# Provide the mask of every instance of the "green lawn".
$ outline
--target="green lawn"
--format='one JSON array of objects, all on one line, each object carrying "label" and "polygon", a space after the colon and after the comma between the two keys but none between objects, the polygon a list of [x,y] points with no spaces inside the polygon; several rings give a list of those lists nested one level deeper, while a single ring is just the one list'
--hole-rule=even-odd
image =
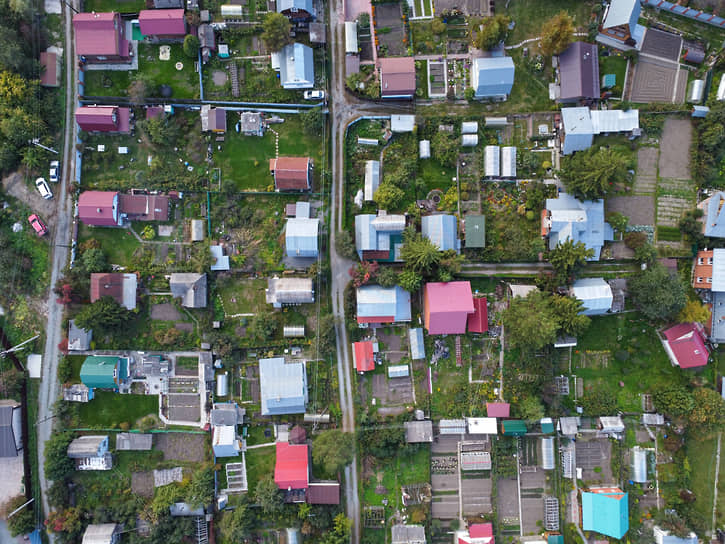
[{"label": "green lawn", "polygon": [[[717,436],[714,434],[710,436],[688,437],[685,445],[687,457],[692,468],[691,475],[691,489],[695,494],[697,498],[694,504],[695,508],[707,519],[711,519],[713,502],[713,486],[715,474],[716,460]],[[721,464],[719,489],[721,493],[724,486],[722,475],[725,468]],[[718,516],[718,524],[722,519],[725,511],[719,509]],[[722,507],[724,501],[719,499],[718,503]]]},{"label": "green lawn", "polygon": [[[222,149],[214,152],[215,165],[221,167],[222,180],[233,180],[239,190],[266,191],[273,190],[274,181],[269,172],[269,160],[275,157],[275,134],[269,129],[262,138],[254,136],[244,136],[234,132],[234,126],[238,118],[231,113],[228,117],[228,131],[225,140],[221,145]],[[315,181],[321,167],[322,148],[319,137],[307,135],[303,130],[301,121],[295,114],[285,115],[285,122],[272,127],[279,135],[279,156],[310,156],[315,164]]]},{"label": "green lawn", "polygon": [[84,0],[84,11],[89,12],[93,11],[102,12],[117,11],[123,13],[127,13],[138,12],[146,7],[146,2],[143,0]]},{"label": "green lawn", "polygon": [[274,446],[246,450],[245,457],[247,473],[248,488],[251,493],[254,490],[258,481],[267,477],[273,476],[276,457]]},{"label": "green lawn", "polygon": [[124,265],[128,264],[134,252],[140,245],[137,239],[125,229],[102,227],[90,227],[81,223],[79,227],[79,244],[90,239],[98,240],[107,256],[110,263],[115,264]]},{"label": "green lawn", "polygon": [[[669,384],[686,382],[689,378],[678,368],[672,366],[654,330],[643,316],[636,312],[617,315],[593,317],[591,325],[585,334],[579,337],[577,347],[573,356],[573,372],[579,377],[584,379],[585,389],[603,387],[616,396],[618,408],[624,411],[641,411],[640,394],[652,392]],[[582,358],[587,356],[587,351],[605,351],[610,350],[607,368],[581,368]]]},{"label": "green lawn", "polygon": [[176,357],[176,366],[183,368],[197,368],[199,364],[199,360],[198,357]]},{"label": "green lawn", "polygon": [[[524,111],[543,111],[555,109],[555,103],[549,99],[548,83],[553,81],[551,65],[550,61],[543,60],[542,70],[536,70],[535,61],[531,55],[524,59],[521,49],[509,51],[514,62],[516,71],[513,86],[508,100],[496,105],[497,110],[509,112]],[[536,7],[547,3],[537,3]]]},{"label": "green lawn", "polygon": [[[430,448],[425,444],[416,449],[409,447],[402,449],[398,455],[391,459],[376,459],[375,475],[364,482],[362,487],[363,501],[365,505],[382,506],[384,498],[389,501],[387,507],[394,509],[402,507],[400,486],[410,484],[430,482]],[[378,484],[382,484],[388,491],[387,495],[379,495],[375,493],[375,489]],[[382,475],[382,481],[376,476]]]},{"label": "green lawn", "polygon": [[126,96],[131,80],[130,76],[133,72],[125,71],[106,71],[94,70],[84,72],[84,92],[85,96],[116,96],[121,97]]},{"label": "green lawn", "polygon": [[264,279],[247,280],[241,279],[233,282],[227,282],[223,287],[218,290],[218,294],[222,299],[225,312],[230,315],[244,313],[254,313],[265,307],[265,290],[268,282]]},{"label": "green lawn", "polygon": [[70,383],[80,383],[80,373],[81,367],[86,358],[86,355],[65,355],[66,360],[70,362],[72,370],[72,375]]},{"label": "green lawn", "polygon": [[81,426],[86,427],[98,427],[105,428],[127,422],[134,426],[138,420],[150,414],[157,414],[159,400],[157,395],[124,395],[112,392],[102,391],[95,391],[95,398],[88,403],[80,405],[79,411]]},{"label": "green lawn", "polygon": [[[186,99],[199,97],[199,78],[194,69],[194,60],[187,57],[183,52],[181,44],[171,44],[171,50],[170,59],[163,61],[159,59],[159,50],[161,46],[139,43],[139,74],[149,78],[151,85],[150,96],[157,97],[161,96],[158,88],[162,85],[170,85],[173,91],[172,97]],[[175,65],[180,62],[183,66],[182,70],[177,70]]]},{"label": "green lawn", "polygon": [[[618,54],[611,54],[608,56],[599,56],[599,73],[602,78],[608,74],[615,74],[616,78],[615,88],[609,90],[611,90],[615,96],[620,96],[624,83],[627,60],[624,57],[617,53]],[[615,53],[613,50],[611,53]]]},{"label": "green lawn", "polygon": [[525,0],[511,0],[505,12],[515,24],[506,41],[506,45],[516,44],[526,39],[540,36],[542,23],[561,11],[565,11],[574,18],[574,23],[580,31],[585,31],[589,15],[594,2],[590,0],[551,0],[536,2]]}]

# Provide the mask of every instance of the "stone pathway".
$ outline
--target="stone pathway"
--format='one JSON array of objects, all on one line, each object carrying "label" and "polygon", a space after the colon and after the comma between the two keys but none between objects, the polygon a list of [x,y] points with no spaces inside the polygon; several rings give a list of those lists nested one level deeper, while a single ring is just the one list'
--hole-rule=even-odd
[{"label": "stone pathway", "polygon": [[634,184],[634,194],[653,194],[657,186],[657,164],[659,152],[657,148],[649,147],[643,147],[638,150],[637,159],[637,171]]}]

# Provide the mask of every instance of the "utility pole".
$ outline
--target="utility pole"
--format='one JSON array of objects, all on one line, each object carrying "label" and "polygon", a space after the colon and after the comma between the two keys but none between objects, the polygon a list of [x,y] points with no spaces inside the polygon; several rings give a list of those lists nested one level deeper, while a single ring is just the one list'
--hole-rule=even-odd
[{"label": "utility pole", "polygon": [[51,152],[58,155],[58,151],[52,148],[46,146],[40,143],[38,138],[34,138],[36,139],[29,140],[28,143],[36,146]]},{"label": "utility pole", "polygon": [[35,335],[35,336],[13,347],[3,351],[0,351],[0,358],[4,358],[5,357],[9,354],[19,350],[26,344],[34,340],[39,337],[39,335]]}]

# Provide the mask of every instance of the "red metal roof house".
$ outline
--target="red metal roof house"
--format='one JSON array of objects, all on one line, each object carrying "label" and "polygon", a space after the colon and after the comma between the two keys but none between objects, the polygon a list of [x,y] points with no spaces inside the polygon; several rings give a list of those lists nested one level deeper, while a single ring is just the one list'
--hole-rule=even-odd
[{"label": "red metal roof house", "polygon": [[105,13],[90,12],[92,13],[76,13],[73,18],[73,25],[75,33],[75,46],[76,54],[81,57],[83,61],[91,63],[114,62],[121,62],[130,61],[132,54],[129,43],[125,36],[124,24],[119,14],[115,12]]},{"label": "red metal roof house", "polygon": [[80,194],[78,202],[78,208],[79,220],[86,225],[97,226],[121,226],[122,220],[119,211],[119,193],[112,191],[86,191]]},{"label": "red metal roof house", "polygon": [[308,444],[291,445],[285,442],[278,442],[276,445],[276,462],[275,466],[274,479],[280,490],[296,490],[307,489],[309,485],[309,467]]},{"label": "red metal roof house", "polygon": [[81,129],[87,132],[114,132],[126,134],[130,132],[130,108],[114,106],[97,106],[82,106],[76,109],[75,115],[76,121]]},{"label": "red metal roof house", "polygon": [[709,357],[709,351],[705,344],[705,340],[702,325],[698,323],[681,323],[668,329],[663,332],[663,345],[669,357],[672,364],[681,368],[695,368],[707,365]]},{"label": "red metal roof house", "polygon": [[474,333],[484,333],[488,331],[487,301],[486,297],[475,297],[473,301],[475,312],[468,315],[468,331]]},{"label": "red metal roof house", "polygon": [[298,190],[302,191],[311,189],[312,173],[312,160],[308,157],[278,157],[280,158],[270,159],[270,171],[274,178],[276,191]]},{"label": "red metal roof house", "polygon": [[373,343],[372,341],[353,342],[353,359],[357,371],[360,372],[372,371],[375,367]]},{"label": "red metal roof house", "polygon": [[140,32],[145,36],[160,38],[172,38],[170,39],[183,38],[187,33],[187,27],[184,9],[164,9],[160,10],[140,10],[138,19]]},{"label": "red metal roof house", "polygon": [[426,283],[424,294],[424,323],[429,334],[465,334],[469,315],[475,312],[470,282],[466,281],[443,283]]},{"label": "red metal roof house", "polygon": [[457,531],[456,534],[456,544],[494,544],[494,539],[492,523],[471,524],[467,530]]}]

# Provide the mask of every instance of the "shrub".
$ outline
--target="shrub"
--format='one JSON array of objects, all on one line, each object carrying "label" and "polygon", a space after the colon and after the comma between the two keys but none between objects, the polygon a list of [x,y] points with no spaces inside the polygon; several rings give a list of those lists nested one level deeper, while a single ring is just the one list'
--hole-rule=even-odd
[{"label": "shrub", "polygon": [[624,236],[625,245],[629,248],[635,250],[641,247],[648,242],[648,235],[644,232],[627,232]]}]

